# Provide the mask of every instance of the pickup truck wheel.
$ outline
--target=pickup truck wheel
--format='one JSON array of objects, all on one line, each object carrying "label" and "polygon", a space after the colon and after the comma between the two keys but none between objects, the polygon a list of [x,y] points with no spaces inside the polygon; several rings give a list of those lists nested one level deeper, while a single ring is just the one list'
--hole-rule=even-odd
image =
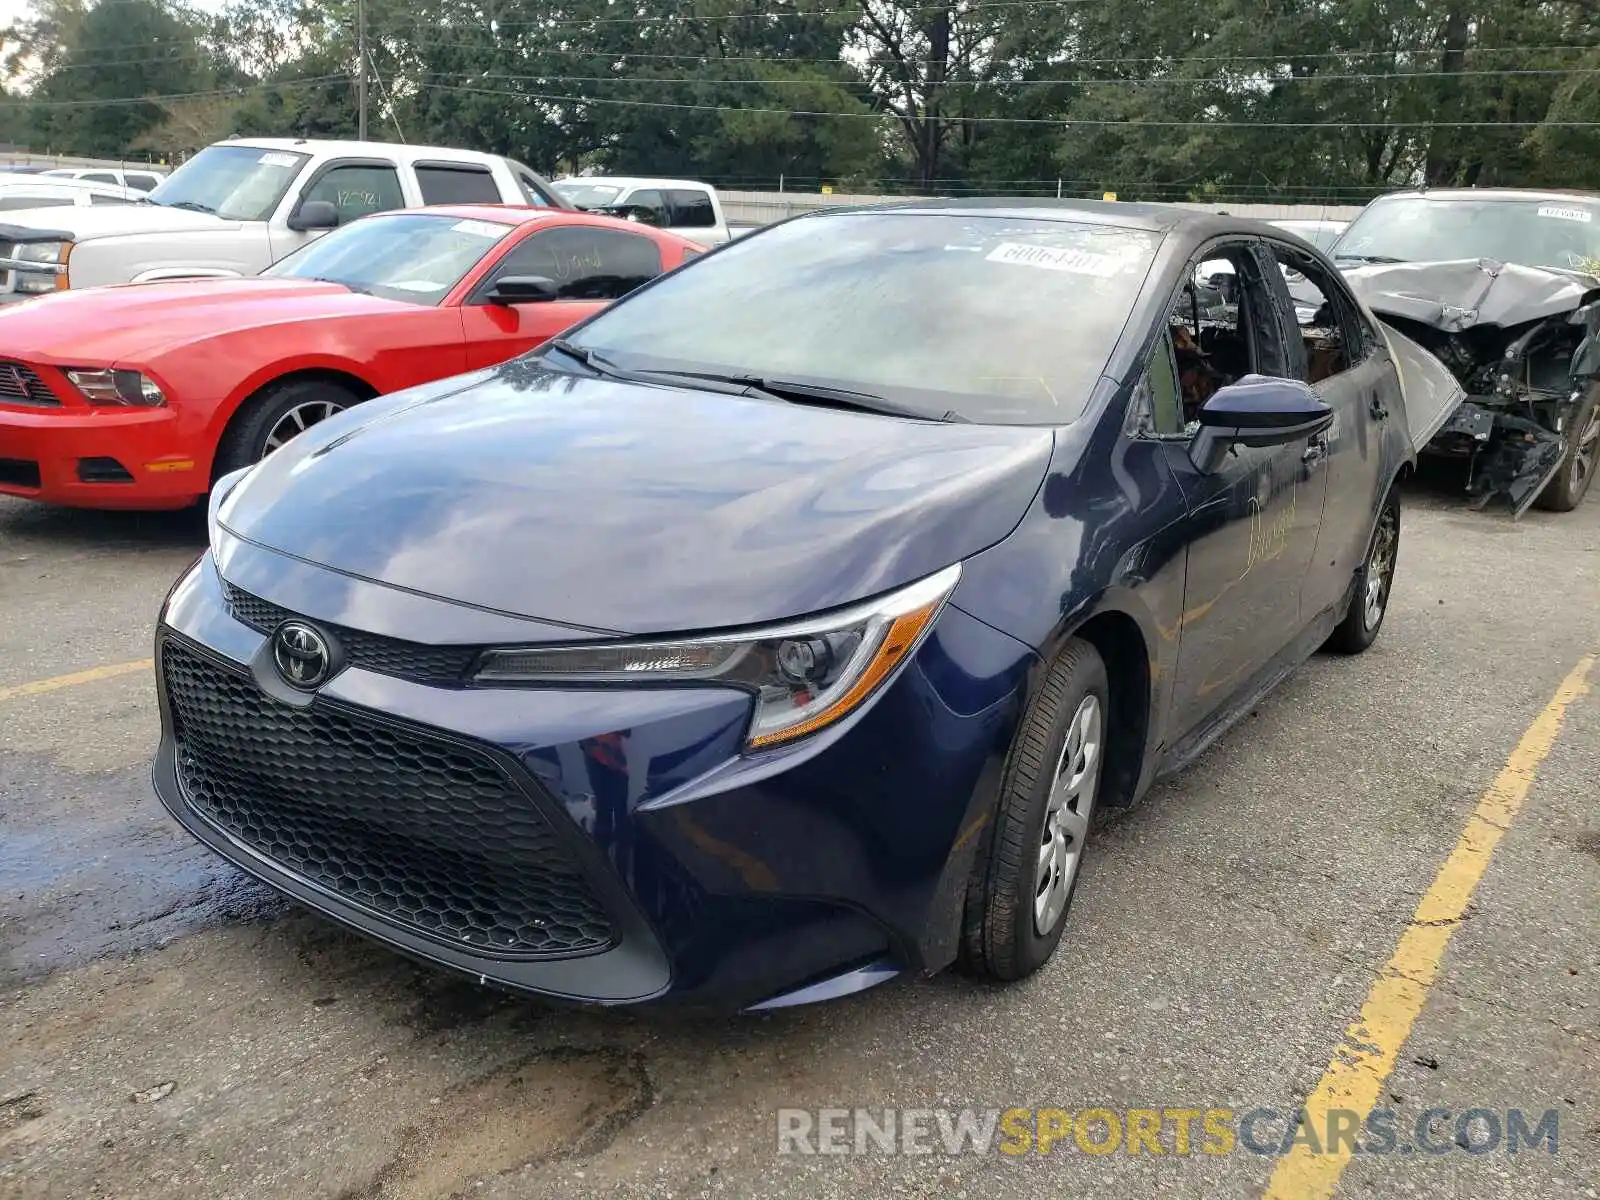
[{"label": "pickup truck wheel", "polygon": [[308,428],[359,402],[362,398],[338,384],[317,380],[304,380],[269,386],[245,402],[231,421],[219,445],[216,476],[254,464]]},{"label": "pickup truck wheel", "polygon": [[1398,555],[1400,536],[1400,503],[1397,485],[1391,485],[1373,532],[1366,557],[1356,574],[1354,590],[1347,613],[1324,644],[1323,649],[1342,654],[1358,654],[1370,647],[1377,637],[1387,611]]},{"label": "pickup truck wheel", "polygon": [[1577,508],[1584,498],[1594,478],[1600,458],[1600,383],[1594,383],[1574,416],[1568,449],[1559,470],[1535,502],[1536,506],[1549,511],[1570,512]]},{"label": "pickup truck wheel", "polygon": [[960,965],[965,972],[993,980],[1010,981],[1026,977],[1049,959],[1059,943],[1076,886],[1102,780],[1110,708],[1107,670],[1096,648],[1084,641],[1072,638],[1055,658],[1039,691],[1022,718],[1003,773],[989,843],[979,856],[968,891]]}]

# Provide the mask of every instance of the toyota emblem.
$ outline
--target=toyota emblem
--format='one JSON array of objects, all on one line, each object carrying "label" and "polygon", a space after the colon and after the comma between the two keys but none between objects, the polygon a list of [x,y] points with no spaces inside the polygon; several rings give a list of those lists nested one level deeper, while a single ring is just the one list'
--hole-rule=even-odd
[{"label": "toyota emblem", "polygon": [[288,621],[279,626],[273,636],[273,656],[278,672],[287,683],[298,689],[310,691],[321,685],[329,676],[331,663],[331,649],[323,635],[307,624],[296,621]]}]

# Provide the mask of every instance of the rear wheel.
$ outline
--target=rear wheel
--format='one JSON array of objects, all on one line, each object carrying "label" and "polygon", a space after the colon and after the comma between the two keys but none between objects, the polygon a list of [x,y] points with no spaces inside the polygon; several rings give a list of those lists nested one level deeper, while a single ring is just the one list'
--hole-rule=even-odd
[{"label": "rear wheel", "polygon": [[300,380],[269,386],[245,402],[230,424],[218,448],[216,477],[255,463],[311,427],[360,401],[361,397],[343,386],[322,380]]},{"label": "rear wheel", "polygon": [[1600,383],[1595,383],[1590,389],[1574,416],[1569,432],[1569,445],[1559,470],[1534,503],[1542,509],[1559,512],[1572,512],[1582,502],[1593,480],[1600,457]]},{"label": "rear wheel", "polygon": [[1347,613],[1324,645],[1324,649],[1343,654],[1362,653],[1375,641],[1386,614],[1397,562],[1400,534],[1400,504],[1397,486],[1391,485],[1371,538],[1367,555],[1357,573],[1354,591]]},{"label": "rear wheel", "polygon": [[968,972],[999,981],[1026,977],[1047,961],[1059,943],[1074,893],[1101,783],[1109,707],[1107,673],[1099,653],[1088,643],[1074,639],[1062,649],[1021,723],[1004,771],[991,839],[969,887],[961,964]]}]

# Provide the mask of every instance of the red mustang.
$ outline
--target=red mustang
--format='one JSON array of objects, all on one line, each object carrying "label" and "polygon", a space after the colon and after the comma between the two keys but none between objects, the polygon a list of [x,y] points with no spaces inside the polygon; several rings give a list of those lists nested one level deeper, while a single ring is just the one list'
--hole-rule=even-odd
[{"label": "red mustang", "polygon": [[73,506],[140,509],[181,508],[206,495],[215,477],[259,460],[305,428],[363,399],[495,364],[524,352],[704,248],[648,226],[578,212],[473,205],[397,211],[360,219],[302,248],[254,278],[200,279],[64,291],[0,309],[0,493]]}]

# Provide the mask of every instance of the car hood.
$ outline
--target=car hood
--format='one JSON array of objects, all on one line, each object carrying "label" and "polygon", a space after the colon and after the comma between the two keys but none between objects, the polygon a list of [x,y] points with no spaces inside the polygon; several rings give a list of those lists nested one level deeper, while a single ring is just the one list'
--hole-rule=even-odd
[{"label": "car hood", "polygon": [[1414,321],[1447,332],[1459,332],[1478,325],[1515,326],[1578,308],[1600,285],[1600,280],[1588,274],[1479,259],[1452,261],[1386,264],[1343,267],[1342,273],[1352,288],[1376,313]]},{"label": "car hood", "polygon": [[416,306],[354,292],[341,285],[312,280],[254,277],[124,284],[41,295],[25,303],[0,307],[0,344],[26,349],[28,357],[59,363],[136,365],[136,361],[211,337],[297,321],[410,310]]},{"label": "car hood", "polygon": [[1042,480],[1054,440],[1051,429],[923,422],[565,374],[524,358],[493,370],[398,393],[322,423],[261,463],[229,494],[218,511],[223,528],[246,540],[342,573],[481,608],[605,632],[651,634],[753,625],[828,609],[919,579],[1002,540],[1020,520]]},{"label": "car hood", "polygon": [[5,213],[1,224],[28,230],[49,230],[69,233],[79,242],[106,236],[176,233],[238,229],[241,222],[221,218],[211,214],[152,203],[133,203],[96,206],[55,206],[36,209],[21,209]]}]

